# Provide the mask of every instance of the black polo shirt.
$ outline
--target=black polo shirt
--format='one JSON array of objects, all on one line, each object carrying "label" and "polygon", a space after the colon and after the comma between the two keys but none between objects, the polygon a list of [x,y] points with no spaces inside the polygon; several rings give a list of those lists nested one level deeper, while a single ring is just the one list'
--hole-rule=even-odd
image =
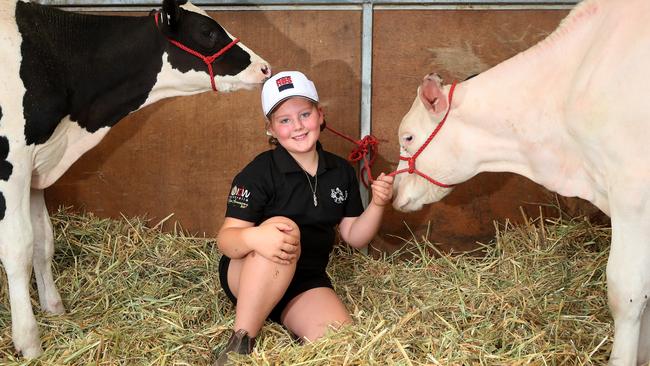
[{"label": "black polo shirt", "polygon": [[[280,146],[260,154],[234,178],[227,203],[226,216],[252,222],[258,225],[267,219],[276,216],[285,216],[294,221],[299,227],[301,235],[301,255],[297,264],[297,272],[301,270],[324,273],[335,238],[335,226],[345,217],[355,217],[361,215],[363,211],[355,170],[346,160],[326,151],[317,142],[317,151],[319,158],[316,176],[317,182],[316,192],[318,204],[314,207],[312,191],[308,182],[308,177],[286,149]],[[314,177],[310,177],[312,189],[316,183]]]}]

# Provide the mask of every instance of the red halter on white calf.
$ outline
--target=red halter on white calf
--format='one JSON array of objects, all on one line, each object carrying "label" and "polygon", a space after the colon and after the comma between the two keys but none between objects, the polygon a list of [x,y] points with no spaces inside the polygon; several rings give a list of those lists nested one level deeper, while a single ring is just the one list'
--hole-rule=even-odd
[{"label": "red halter on white calf", "polygon": [[438,133],[444,124],[450,111],[454,91],[457,84],[455,81],[451,86],[448,98],[448,108],[443,118],[420,148],[410,157],[400,156],[400,160],[407,161],[408,163],[408,168],[397,170],[387,175],[394,176],[401,173],[416,174],[424,178],[435,185],[445,188],[450,188],[454,186],[442,183],[416,169],[415,165],[416,159]]}]

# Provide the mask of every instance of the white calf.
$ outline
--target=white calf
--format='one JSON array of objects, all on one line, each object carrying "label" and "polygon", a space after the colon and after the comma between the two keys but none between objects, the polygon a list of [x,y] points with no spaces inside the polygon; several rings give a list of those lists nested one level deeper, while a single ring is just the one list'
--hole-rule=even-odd
[{"label": "white calf", "polygon": [[[562,195],[580,197],[590,201],[611,217],[613,233],[611,252],[607,267],[608,294],[615,325],[615,337],[610,363],[617,365],[644,364],[650,362],[650,311],[645,311],[650,293],[650,134],[650,25],[650,2],[646,0],[611,1],[607,0],[586,0],[575,8],[549,37],[530,49],[457,86],[453,100],[449,103],[449,86],[443,86],[436,76],[426,77],[410,110],[403,119],[398,131],[403,155],[413,155],[437,126],[448,109],[449,113],[444,126],[417,158],[414,168],[444,184],[458,184],[483,171],[518,173]],[[400,174],[396,178],[394,207],[407,211],[420,209],[423,204],[438,201],[451,190],[432,184],[420,176]],[[407,163],[403,161],[397,169],[406,169]]]}]

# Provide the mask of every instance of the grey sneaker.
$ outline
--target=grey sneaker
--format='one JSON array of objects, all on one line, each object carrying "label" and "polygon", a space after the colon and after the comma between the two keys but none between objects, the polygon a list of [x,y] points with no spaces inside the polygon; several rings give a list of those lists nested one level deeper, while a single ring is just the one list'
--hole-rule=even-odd
[{"label": "grey sneaker", "polygon": [[226,346],[212,366],[223,366],[227,365],[229,360],[228,353],[233,352],[240,354],[250,354],[252,351],[254,345],[255,339],[254,337],[249,337],[247,331],[242,329],[233,332]]}]

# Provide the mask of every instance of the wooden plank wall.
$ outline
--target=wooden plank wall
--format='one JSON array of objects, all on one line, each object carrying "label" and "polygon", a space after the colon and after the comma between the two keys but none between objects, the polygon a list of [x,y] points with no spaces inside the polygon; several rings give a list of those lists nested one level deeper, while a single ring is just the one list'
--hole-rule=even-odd
[{"label": "wooden plank wall", "polygon": [[[53,186],[46,190],[46,198],[51,211],[60,205],[72,206],[104,217],[147,216],[153,224],[173,213],[163,226],[170,231],[176,224],[193,234],[214,236],[221,224],[232,177],[257,154],[269,148],[264,132],[259,93],[258,89],[227,94],[209,93],[165,100],[132,114],[119,123],[97,147],[86,154]],[[393,170],[398,162],[397,128],[401,118],[410,107],[421,78],[430,71],[438,71],[446,80],[460,79],[486,69],[536,43],[554,29],[568,11],[560,10],[375,10],[373,24],[372,131],[382,142],[375,172]],[[301,70],[314,80],[321,96],[329,125],[352,136],[358,136],[360,120],[361,12],[344,10],[299,10],[295,11],[233,11],[211,12],[212,16],[247,45],[271,63],[275,72],[290,69]],[[410,237],[412,231],[448,248],[461,249],[472,247],[477,240],[485,242],[494,236],[493,220],[520,220],[520,205],[531,217],[538,214],[538,203],[555,202],[554,195],[526,179],[512,174],[483,174],[460,186],[442,202],[431,205],[418,213],[406,214],[389,209],[382,229],[374,244],[379,250],[392,251],[401,245],[400,237]],[[320,139],[327,149],[346,157],[353,145],[325,131]],[[571,213],[594,213],[594,207],[576,199],[562,201],[562,207]],[[556,214],[555,210],[546,208],[546,214]]]},{"label": "wooden plank wall", "polygon": [[[70,205],[109,217],[145,215],[155,221],[174,214],[164,227],[173,228],[175,220],[188,232],[215,236],[223,219],[226,199],[233,176],[257,154],[270,148],[265,132],[260,99],[260,88],[225,94],[210,92],[188,97],[180,97],[161,101],[130,115],[119,123],[96,148],[86,154],[53,186],[46,191],[47,206]],[[316,84],[325,106],[327,120],[349,135],[359,135],[360,65],[360,47],[359,38],[361,13],[345,11],[305,11],[289,12],[227,11],[210,14],[245,44],[271,63],[275,72],[288,69],[303,70]],[[338,154],[347,154],[351,143],[328,135],[321,140],[327,148]]]}]

